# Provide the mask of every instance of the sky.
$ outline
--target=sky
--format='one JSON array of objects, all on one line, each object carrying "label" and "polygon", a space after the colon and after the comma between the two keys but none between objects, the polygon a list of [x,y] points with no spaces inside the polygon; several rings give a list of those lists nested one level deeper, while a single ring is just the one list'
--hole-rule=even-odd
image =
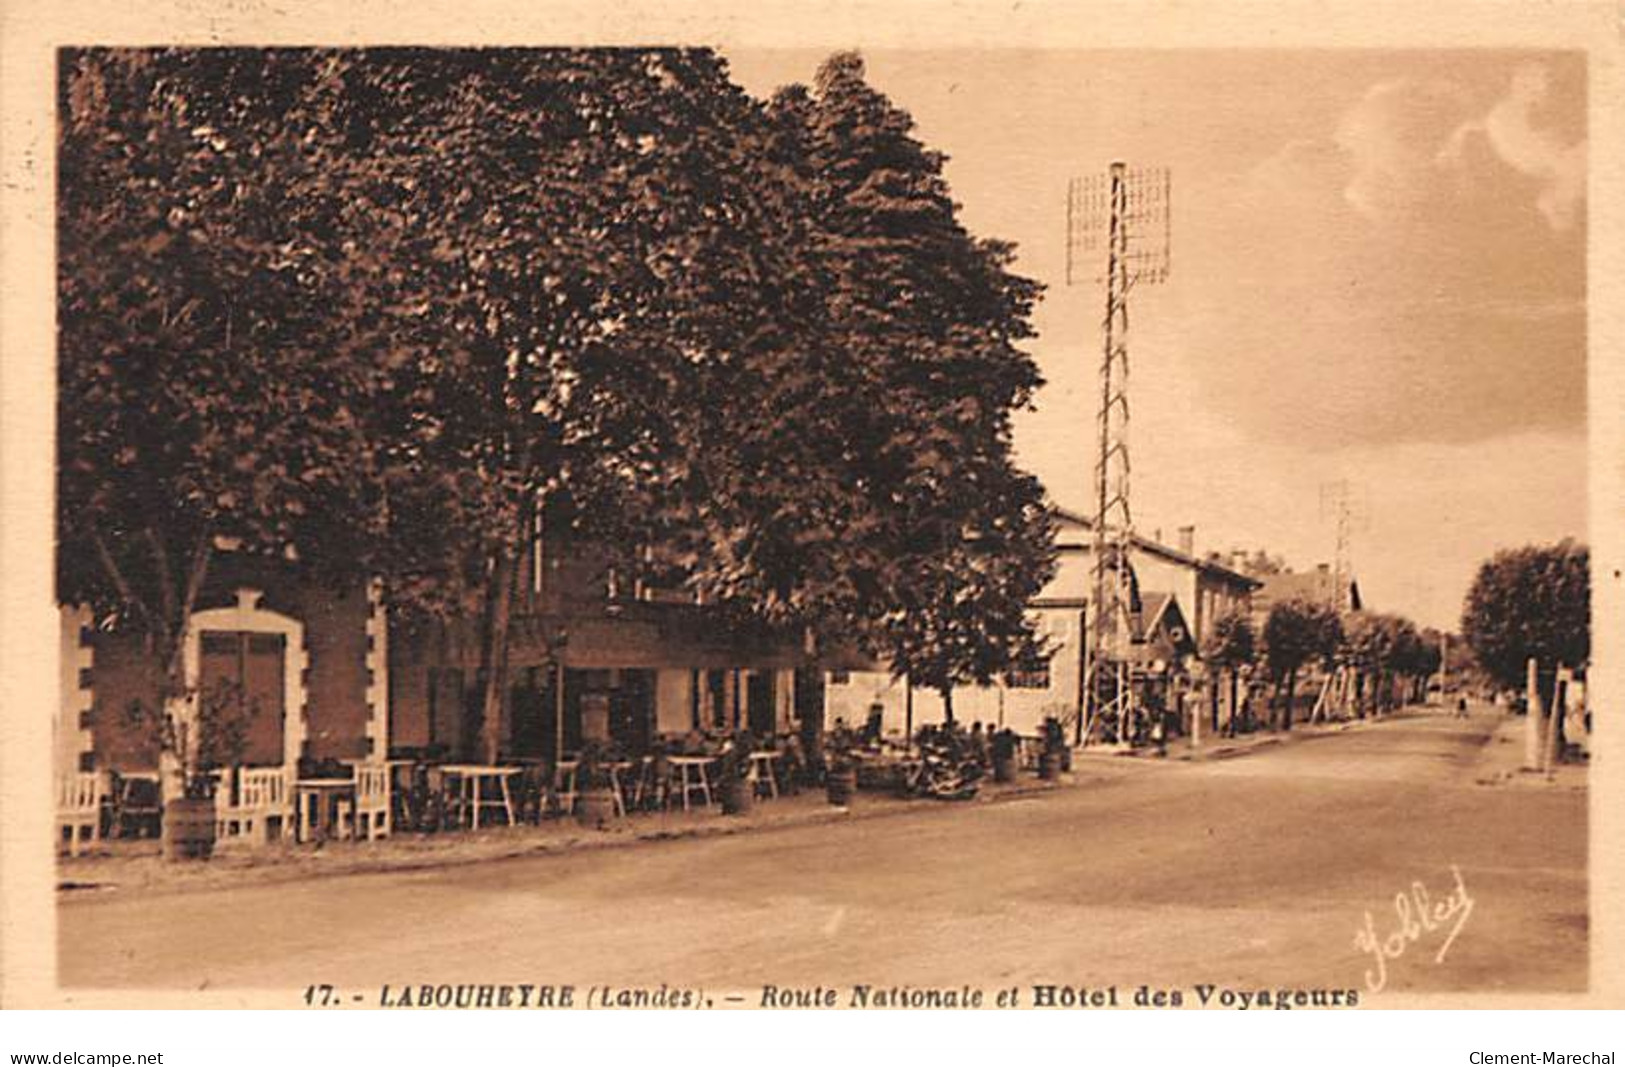
[{"label": "sky", "polygon": [[[1136,289],[1130,302],[1131,495],[1136,529],[1172,542],[1177,526],[1195,525],[1198,552],[1265,548],[1300,571],[1334,559],[1336,524],[1323,487],[1345,481],[1352,504],[1352,565],[1368,607],[1454,630],[1476,566],[1497,549],[1585,534],[1586,83],[1582,54],[1502,51],[1079,51],[987,48],[864,52],[870,81],[915,117],[917,137],[947,154],[946,175],[970,231],[1016,242],[1018,270],[1047,284],[1031,349],[1048,383],[1015,425],[1018,454],[1059,503],[1087,511],[1103,293],[1093,284],[1064,284],[1066,181],[1103,170],[1113,158],[1172,171],[1172,269],[1164,285]],[[811,82],[824,51],[728,50],[735,81],[760,97],[789,82]]]}]

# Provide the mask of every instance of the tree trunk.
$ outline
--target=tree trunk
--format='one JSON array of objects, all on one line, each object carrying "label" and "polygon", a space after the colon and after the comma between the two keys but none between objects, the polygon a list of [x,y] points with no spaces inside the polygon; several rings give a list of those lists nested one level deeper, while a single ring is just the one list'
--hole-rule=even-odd
[{"label": "tree trunk", "polygon": [[193,783],[189,781],[198,748],[196,725],[189,706],[184,654],[190,627],[190,618],[207,577],[214,549],[212,528],[205,526],[194,533],[187,560],[184,586],[178,588],[165,542],[150,525],[142,535],[151,552],[154,576],[157,583],[157,606],[136,592],[107,543],[99,534],[93,538],[98,560],[117,593],[121,606],[139,621],[146,634],[149,650],[160,665],[158,706],[155,710],[160,751],[160,791],[164,800],[184,794]]},{"label": "tree trunk", "polygon": [[1287,699],[1283,710],[1282,725],[1284,731],[1290,732],[1293,722],[1297,668],[1288,671],[1287,684]]},{"label": "tree trunk", "polygon": [[1219,714],[1220,696],[1218,679],[1213,679],[1209,685],[1209,693],[1211,734],[1216,737],[1219,732],[1220,719]]},{"label": "tree trunk", "polygon": [[1229,707],[1227,729],[1230,736],[1235,736],[1237,729],[1237,717],[1239,709],[1239,668],[1232,667],[1229,673],[1230,677],[1229,696]]},{"label": "tree trunk", "polygon": [[507,673],[509,636],[512,602],[514,563],[512,552],[506,547],[497,553],[487,591],[486,617],[481,650],[480,668],[484,683],[481,706],[480,749],[483,760],[488,764],[495,764],[500,754]]},{"label": "tree trunk", "polygon": [[950,684],[941,687],[940,692],[942,696],[944,713],[944,719],[945,723],[955,723],[952,699],[953,686]]}]

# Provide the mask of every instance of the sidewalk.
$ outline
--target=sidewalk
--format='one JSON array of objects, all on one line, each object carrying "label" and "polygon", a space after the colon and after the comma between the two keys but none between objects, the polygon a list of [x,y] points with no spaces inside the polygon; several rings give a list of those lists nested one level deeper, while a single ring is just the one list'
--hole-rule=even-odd
[{"label": "sidewalk", "polygon": [[434,869],[515,858],[634,846],[654,842],[749,833],[925,812],[947,813],[973,805],[1030,797],[1113,780],[1118,775],[1085,771],[1048,783],[1026,773],[1010,784],[985,783],[974,801],[956,802],[903,798],[877,792],[860,792],[850,807],[831,807],[822,789],[756,802],[746,816],[724,816],[716,809],[633,814],[605,830],[589,830],[566,818],[544,820],[543,824],[492,828],[477,832],[409,833],[369,842],[333,842],[315,845],[274,844],[258,847],[236,844],[221,849],[207,862],[164,862],[156,840],[103,841],[90,854],[57,859],[58,889],[65,901],[106,892],[171,893],[282,883],[334,876]]},{"label": "sidewalk", "polygon": [[1501,721],[1487,738],[1474,780],[1477,784],[1498,787],[1582,790],[1587,787],[1589,760],[1555,764],[1548,773],[1524,769],[1526,719],[1522,716],[1504,715]]},{"label": "sidewalk", "polygon": [[1393,720],[1407,714],[1412,709],[1401,709],[1378,718],[1354,719],[1323,723],[1296,723],[1289,732],[1260,730],[1237,736],[1213,736],[1205,734],[1199,747],[1192,746],[1189,738],[1179,738],[1168,744],[1165,755],[1152,748],[1129,748],[1112,745],[1100,745],[1074,750],[1074,759],[1097,760],[1123,758],[1177,761],[1186,762],[1233,758],[1282,744],[1336,735],[1343,732]]}]

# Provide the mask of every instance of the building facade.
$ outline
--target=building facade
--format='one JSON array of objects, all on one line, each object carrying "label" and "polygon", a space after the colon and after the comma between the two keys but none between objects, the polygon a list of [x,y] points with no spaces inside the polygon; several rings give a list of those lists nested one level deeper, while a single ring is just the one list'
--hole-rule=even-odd
[{"label": "building facade", "polygon": [[[1090,625],[1093,576],[1093,522],[1082,516],[1057,508],[1057,572],[1032,605],[1033,619],[1053,654],[1041,669],[1011,673],[992,686],[968,686],[954,690],[954,718],[967,724],[978,723],[1035,735],[1046,718],[1075,719],[1082,703]],[[1178,549],[1136,535],[1130,562],[1139,603],[1133,643],[1136,676],[1150,684],[1153,699],[1175,704],[1202,643],[1220,617],[1229,612],[1247,613],[1257,581],[1217,562],[1198,558],[1187,544]],[[898,735],[944,718],[941,695],[913,687],[906,679],[895,679],[878,664],[869,670],[829,673],[825,697],[826,721],[862,726],[878,713],[884,734]]]}]

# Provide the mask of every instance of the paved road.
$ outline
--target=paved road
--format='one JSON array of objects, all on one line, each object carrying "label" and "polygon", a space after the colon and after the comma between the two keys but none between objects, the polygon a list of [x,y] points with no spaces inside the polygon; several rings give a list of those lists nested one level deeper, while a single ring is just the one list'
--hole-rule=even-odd
[{"label": "paved road", "polygon": [[1459,912],[1385,963],[1387,988],[1399,991],[1574,991],[1586,987],[1585,793],[1475,785],[1496,720],[1487,710],[1469,721],[1419,715],[1208,763],[1118,761],[1107,783],[996,804],[938,806],[888,818],[412,873],[358,876],[222,892],[66,901],[60,910],[62,984],[102,987],[277,988],[329,982],[376,997],[382,983],[497,982],[704,986],[712,990],[837,983],[1010,986],[1044,982],[1077,986],[1214,985],[1363,989],[1376,957],[1354,943],[1368,913],[1382,939],[1401,925],[1393,897],[1421,881],[1435,905],[1450,899],[1458,869],[1473,906],[1442,962],[1435,959]]}]

